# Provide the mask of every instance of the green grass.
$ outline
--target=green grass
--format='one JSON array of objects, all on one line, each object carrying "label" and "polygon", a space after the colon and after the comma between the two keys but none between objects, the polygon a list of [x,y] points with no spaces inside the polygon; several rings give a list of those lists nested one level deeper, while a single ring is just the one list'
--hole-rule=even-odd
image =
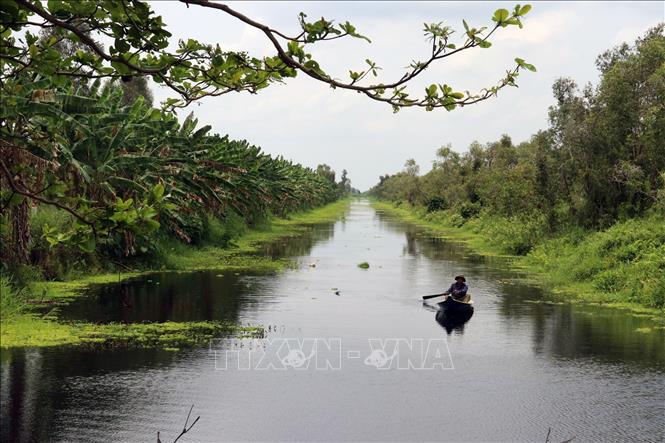
[{"label": "green grass", "polygon": [[116,282],[141,275],[143,272],[135,272],[113,273],[107,273],[83,277],[68,281],[41,281],[35,282],[27,287],[31,294],[29,301],[30,305],[57,304],[66,303],[78,296],[90,285]]},{"label": "green grass", "polygon": [[655,216],[618,223],[603,231],[587,233],[581,237],[577,235],[568,235],[544,241],[533,249],[520,263],[524,269],[537,273],[547,286],[579,294],[579,298],[600,303],[633,304],[657,309],[665,307],[665,219]]},{"label": "green grass", "polygon": [[2,328],[0,328],[0,347],[4,348],[13,347],[38,346],[52,346],[78,343],[77,330],[73,325],[60,323],[56,321],[38,317],[33,314],[21,314],[2,320]]},{"label": "green grass", "polygon": [[395,206],[384,201],[373,201],[373,206],[426,229],[439,237],[464,242],[473,252],[483,255],[508,257],[510,266],[526,274],[529,282],[545,288],[554,299],[604,305],[650,315],[662,317],[665,304],[665,219],[656,215],[620,222],[603,231],[572,231],[554,238],[547,238],[542,229],[542,222],[536,218],[508,219],[483,216],[461,221],[446,211],[428,213],[422,208],[413,208],[406,205]]}]

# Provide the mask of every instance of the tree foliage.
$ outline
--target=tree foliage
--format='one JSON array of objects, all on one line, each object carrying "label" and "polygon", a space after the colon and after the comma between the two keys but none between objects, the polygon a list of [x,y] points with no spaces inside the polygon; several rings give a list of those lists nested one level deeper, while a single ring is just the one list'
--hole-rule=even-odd
[{"label": "tree foliage", "polygon": [[[242,51],[227,51],[218,44],[205,43],[191,38],[174,42],[162,18],[154,13],[149,3],[137,0],[94,0],[76,1],[50,0],[16,0],[0,2],[1,34],[5,42],[0,49],[1,82],[5,84],[21,73],[53,76],[57,83],[65,84],[67,77],[104,78],[129,78],[135,76],[149,76],[156,82],[172,89],[178,95],[163,103],[167,108],[182,107],[202,98],[241,91],[255,93],[272,84],[302,73],[329,86],[361,93],[373,100],[388,104],[396,111],[403,107],[442,108],[449,110],[476,103],[494,96],[505,86],[514,86],[521,69],[535,71],[535,67],[519,58],[498,82],[475,93],[458,91],[444,82],[428,86],[422,96],[414,99],[406,89],[407,84],[433,64],[464,51],[491,47],[491,38],[498,30],[512,26],[523,27],[522,19],[531,9],[530,5],[516,5],[513,10],[497,9],[491,18],[491,26],[475,27],[464,21],[460,39],[454,38],[454,28],[442,22],[424,24],[424,34],[431,48],[427,59],[411,62],[403,76],[396,80],[382,81],[378,80],[380,68],[375,61],[367,59],[363,69],[349,69],[349,80],[341,80],[326,72],[309,50],[314,44],[342,38],[353,38],[370,41],[348,21],[339,23],[323,18],[311,22],[302,12],[298,19],[300,34],[289,36],[249,17],[225,4],[204,0],[181,0],[183,8],[203,8],[222,17],[230,17],[260,31],[276,51],[274,55],[259,58]],[[74,49],[65,55],[56,47],[66,43]],[[42,29],[49,29],[50,39],[40,39],[38,35]],[[102,38],[113,42],[105,49],[97,40]]]},{"label": "tree foliage", "polygon": [[382,198],[427,206],[431,210],[449,209],[458,215],[461,223],[483,211],[503,217],[537,221],[540,232],[551,232],[574,225],[589,228],[605,227],[617,220],[637,216],[660,204],[664,186],[665,152],[665,37],[662,25],[650,30],[633,45],[624,44],[599,56],[598,63],[602,76],[597,87],[587,86],[581,92],[572,79],[561,78],[552,85],[556,104],[550,108],[550,128],[534,135],[529,141],[515,145],[508,136],[484,145],[473,143],[467,152],[460,155],[447,146],[439,149],[432,170],[414,181],[415,163],[407,160],[406,171],[390,176],[383,176],[371,192]]}]

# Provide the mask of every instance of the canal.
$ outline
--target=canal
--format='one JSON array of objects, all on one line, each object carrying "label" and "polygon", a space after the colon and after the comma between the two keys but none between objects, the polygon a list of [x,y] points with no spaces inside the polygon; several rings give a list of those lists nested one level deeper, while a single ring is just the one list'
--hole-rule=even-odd
[{"label": "canal", "polygon": [[[1,360],[2,441],[155,441],[158,430],[166,443],[179,434],[190,406],[200,419],[184,441],[543,441],[551,428],[550,440],[657,442],[665,436],[665,331],[650,329],[650,320],[618,310],[542,302],[542,291],[519,281],[502,260],[474,256],[462,245],[433,238],[422,230],[376,210],[366,201],[358,199],[338,222],[314,226],[304,234],[267,245],[261,253],[295,260],[293,268],[280,273],[224,272],[156,273],[127,282],[121,299],[118,285],[99,286],[61,311],[63,318],[99,322],[227,320],[266,327],[265,339],[239,340],[222,337],[206,347],[177,351],[146,349],[92,351],[73,348],[3,350]],[[468,323],[452,326],[435,321],[436,299],[424,306],[421,296],[443,291],[457,273],[466,275],[476,310]],[[367,261],[367,270],[357,265]]]}]

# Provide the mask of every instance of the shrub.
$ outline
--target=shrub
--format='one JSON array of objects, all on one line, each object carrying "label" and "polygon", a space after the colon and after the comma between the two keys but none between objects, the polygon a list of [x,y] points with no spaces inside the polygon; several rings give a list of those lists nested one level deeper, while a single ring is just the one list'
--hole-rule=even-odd
[{"label": "shrub", "polygon": [[611,292],[618,292],[626,287],[626,280],[625,271],[620,268],[614,268],[612,269],[608,269],[597,274],[593,279],[593,286],[599,290]]},{"label": "shrub", "polygon": [[506,253],[516,255],[525,255],[535,247],[545,237],[547,230],[547,225],[545,217],[541,214],[534,214],[526,216],[505,218],[495,216],[480,217],[479,231],[492,239],[492,242],[498,244],[501,250]]},{"label": "shrub", "polygon": [[53,206],[47,205],[38,205],[33,211],[30,217],[30,231],[34,241],[36,241],[42,237],[45,225],[47,225],[51,228],[55,228],[59,232],[64,232],[71,223],[72,221],[72,216],[65,211]]},{"label": "shrub", "polygon": [[231,212],[223,219],[208,215],[205,225],[205,229],[204,242],[221,247],[226,247],[232,240],[241,236],[246,231],[246,224],[243,218],[238,215],[234,212]]},{"label": "shrub", "polygon": [[461,227],[466,223],[466,219],[465,219],[460,215],[456,213],[450,215],[449,221],[450,225],[454,227]]},{"label": "shrub", "polygon": [[427,210],[427,212],[431,212],[443,210],[448,208],[449,206],[447,202],[444,198],[440,197],[435,197],[428,199],[425,203]]},{"label": "shrub", "polygon": [[481,210],[481,206],[479,202],[472,203],[470,202],[463,202],[459,207],[459,213],[462,218],[467,219],[477,216]]},{"label": "shrub", "polygon": [[35,282],[43,279],[42,271],[36,266],[24,264],[19,265],[15,265],[8,269],[10,274],[4,278],[10,278],[9,285],[10,283],[14,288],[28,286]]},{"label": "shrub", "polygon": [[44,238],[45,228],[53,229],[57,232],[66,232],[72,223],[72,216],[68,213],[58,208],[48,205],[39,205],[33,211],[30,218],[30,228],[32,240],[31,247],[31,261],[37,266],[41,268],[45,277],[50,278],[62,278],[69,268],[71,268],[73,263],[81,259],[82,253],[78,248],[59,244],[52,247]]},{"label": "shrub", "polygon": [[649,293],[647,301],[648,305],[660,309],[665,308],[665,275],[661,275],[660,279],[658,280],[654,289]]}]

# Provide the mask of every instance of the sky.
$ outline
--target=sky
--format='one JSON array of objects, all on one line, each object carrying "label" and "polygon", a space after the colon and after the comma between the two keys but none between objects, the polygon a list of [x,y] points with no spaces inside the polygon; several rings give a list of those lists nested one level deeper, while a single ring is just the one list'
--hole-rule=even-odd
[{"label": "sky", "polygon": [[[215,132],[246,140],[271,154],[280,155],[311,168],[325,162],[339,173],[346,168],[354,187],[364,191],[373,186],[381,175],[401,170],[406,159],[415,158],[423,174],[430,169],[437,148],[450,143],[455,151],[464,152],[473,141],[491,142],[508,133],[516,143],[526,140],[538,130],[546,128],[548,108],[553,102],[551,86],[558,77],[571,77],[581,85],[599,81],[594,59],[601,53],[625,41],[632,42],[650,27],[665,20],[665,2],[532,2],[533,8],[524,20],[524,29],[513,27],[498,30],[489,49],[476,48],[443,60],[429,68],[410,88],[414,96],[422,96],[426,85],[444,82],[459,91],[472,91],[495,84],[518,56],[537,67],[537,73],[525,72],[518,77],[519,88],[503,89],[496,98],[450,112],[443,110],[405,109],[394,115],[390,107],[351,91],[335,90],[302,74],[281,84],[272,85],[256,94],[240,93],[207,98],[179,112],[183,117],[193,111],[201,125],[210,124]],[[428,46],[422,33],[423,23],[443,22],[457,30],[462,29],[462,18],[474,27],[491,26],[492,11],[501,7],[512,10],[515,2],[373,2],[229,2],[231,7],[254,19],[290,35],[299,33],[297,16],[302,10],[311,19],[322,17],[340,22],[348,21],[372,40],[371,44],[359,39],[343,39],[315,44],[310,50],[326,72],[338,78],[348,79],[348,70],[361,71],[367,57],[382,67],[377,83],[399,79],[411,61],[428,57]],[[219,43],[223,49],[244,50],[255,56],[274,55],[274,49],[260,32],[219,11],[172,2],[152,2],[153,10],[162,16],[174,38],[194,38],[207,43]],[[157,102],[173,95],[173,91],[155,86],[153,91]]]}]

